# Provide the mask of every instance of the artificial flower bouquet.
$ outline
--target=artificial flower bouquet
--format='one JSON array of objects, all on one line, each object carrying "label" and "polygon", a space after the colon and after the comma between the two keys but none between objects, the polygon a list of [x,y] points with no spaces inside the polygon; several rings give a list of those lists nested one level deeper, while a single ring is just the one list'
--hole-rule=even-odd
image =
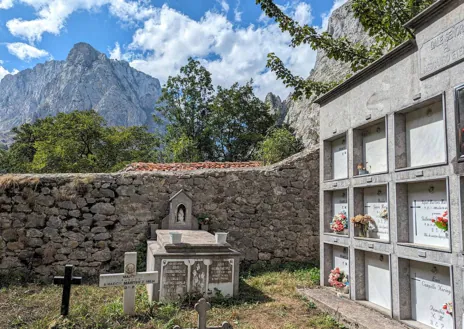
[{"label": "artificial flower bouquet", "polygon": [[443,311],[444,309],[447,315],[452,315],[453,311],[453,303],[449,302],[443,305]]},{"label": "artificial flower bouquet", "polygon": [[388,210],[387,208],[383,208],[379,214],[379,217],[383,219],[386,219],[387,221],[388,217]]},{"label": "artificial flower bouquet", "polygon": [[333,287],[337,289],[341,289],[345,288],[348,284],[348,276],[342,271],[338,268],[338,267],[330,271],[328,283]]},{"label": "artificial flower bouquet", "polygon": [[354,223],[355,227],[361,228],[360,229],[360,234],[362,237],[366,237],[369,227],[369,223],[373,223],[375,222],[370,215],[358,215],[356,216],[351,218],[351,222]]},{"label": "artificial flower bouquet", "polygon": [[448,212],[447,210],[442,214],[443,215],[436,218],[438,219],[432,219],[432,223],[434,223],[436,227],[437,227],[445,232],[449,231],[448,230]]},{"label": "artificial flower bouquet", "polygon": [[348,222],[347,218],[346,213],[347,212],[343,211],[336,215],[335,215],[330,225],[331,230],[332,230],[337,233],[345,232],[344,231],[347,227],[348,229]]}]

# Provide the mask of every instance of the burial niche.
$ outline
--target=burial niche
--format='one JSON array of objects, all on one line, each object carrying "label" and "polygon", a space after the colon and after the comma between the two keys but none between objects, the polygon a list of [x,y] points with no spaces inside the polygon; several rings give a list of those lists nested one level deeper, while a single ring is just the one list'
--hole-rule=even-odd
[{"label": "burial niche", "polygon": [[364,175],[388,172],[387,151],[386,120],[383,117],[382,119],[368,124],[353,130],[353,161],[354,167],[353,169],[354,175]]},{"label": "burial niche", "polygon": [[334,138],[324,141],[324,180],[340,179],[348,178],[348,162],[347,141],[346,134],[342,135],[344,136]]},{"label": "burial niche", "polygon": [[325,226],[325,232],[328,233],[343,235],[348,236],[349,232],[348,227],[349,227],[348,208],[348,189],[339,190],[327,191],[324,192],[324,204]]},{"label": "burial niche", "polygon": [[397,201],[398,242],[407,242],[420,245],[436,247],[446,249],[450,249],[450,232],[448,210],[447,180],[441,180],[421,182],[398,183],[396,189]]},{"label": "burial niche", "polygon": [[418,327],[414,322],[418,322],[431,328],[440,329],[451,329],[454,327],[453,312],[453,292],[451,282],[451,275],[449,267],[399,258],[400,284],[400,302],[402,306],[400,312],[400,318],[413,326]]},{"label": "burial niche", "polygon": [[396,169],[401,169],[441,164],[446,162],[446,130],[443,109],[442,95],[439,96],[411,108],[395,113],[395,159]]},{"label": "burial niche", "polygon": [[330,286],[346,294],[350,293],[349,292],[350,284],[349,270],[350,265],[349,260],[349,252],[348,247],[341,246],[337,245],[328,244],[324,244],[324,254],[326,258],[324,262],[324,269],[325,277],[321,279],[325,286]]},{"label": "burial niche", "polygon": [[354,188],[354,208],[355,220],[358,216],[362,216],[366,219],[365,224],[360,223],[356,223],[354,228],[355,232],[355,237],[360,237],[365,238],[376,239],[384,241],[389,241],[390,237],[390,232],[388,204],[388,190],[387,185],[381,185],[377,186]]}]

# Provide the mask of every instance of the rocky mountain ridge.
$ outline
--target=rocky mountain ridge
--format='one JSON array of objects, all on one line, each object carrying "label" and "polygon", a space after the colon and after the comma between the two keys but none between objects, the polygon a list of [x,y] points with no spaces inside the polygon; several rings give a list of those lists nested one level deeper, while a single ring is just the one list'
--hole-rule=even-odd
[{"label": "rocky mountain ridge", "polygon": [[161,86],[159,80],[130,67],[128,62],[109,59],[87,43],[78,43],[73,47],[64,61],[53,60],[22,71],[14,75],[7,75],[0,82],[0,143],[7,143],[11,141],[11,137],[9,133],[13,127],[62,112],[68,113],[75,110],[86,110],[93,109],[104,117],[109,125],[116,126],[127,126],[146,125],[152,129],[156,128],[152,117],[156,103],[161,93]]},{"label": "rocky mountain ridge", "polygon": [[[319,144],[319,111],[313,103],[314,97],[310,99],[304,98],[294,101],[290,96],[286,99],[282,101],[279,97],[271,93],[267,95],[266,100],[270,105],[272,113],[280,113],[282,123],[287,123],[294,129],[297,136],[301,138],[306,147],[310,147]],[[371,44],[373,41],[364,30],[359,20],[355,18],[352,10],[350,0],[347,3],[334,11],[329,19],[328,28],[328,32],[335,38],[346,37],[354,42],[361,42],[365,44]],[[352,72],[348,64],[329,59],[323,51],[318,51],[315,65],[308,78],[317,81],[325,82],[336,81]]]}]

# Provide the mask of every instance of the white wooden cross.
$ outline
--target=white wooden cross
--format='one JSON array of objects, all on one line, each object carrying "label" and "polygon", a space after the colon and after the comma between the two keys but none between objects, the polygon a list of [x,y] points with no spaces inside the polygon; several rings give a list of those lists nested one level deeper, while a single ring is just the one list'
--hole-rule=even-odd
[{"label": "white wooden cross", "polygon": [[146,272],[141,272],[137,273],[137,252],[126,252],[124,259],[124,273],[118,274],[101,274],[99,284],[100,287],[105,287],[124,286],[124,297],[123,302],[124,314],[134,315],[135,311],[135,301],[136,285],[143,285],[147,284],[158,283],[158,271]]}]

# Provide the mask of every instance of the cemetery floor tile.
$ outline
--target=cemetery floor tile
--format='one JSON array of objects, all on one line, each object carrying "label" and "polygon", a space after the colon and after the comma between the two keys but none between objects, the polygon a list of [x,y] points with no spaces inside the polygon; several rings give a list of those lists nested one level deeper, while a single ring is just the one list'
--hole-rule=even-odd
[{"label": "cemetery floor tile", "polygon": [[333,290],[326,288],[307,288],[303,289],[298,289],[299,293],[313,302],[323,311],[328,313],[334,317],[336,321],[342,324],[348,328],[365,329],[404,329],[409,327],[399,322],[388,317],[381,313],[347,298],[339,297]]}]

